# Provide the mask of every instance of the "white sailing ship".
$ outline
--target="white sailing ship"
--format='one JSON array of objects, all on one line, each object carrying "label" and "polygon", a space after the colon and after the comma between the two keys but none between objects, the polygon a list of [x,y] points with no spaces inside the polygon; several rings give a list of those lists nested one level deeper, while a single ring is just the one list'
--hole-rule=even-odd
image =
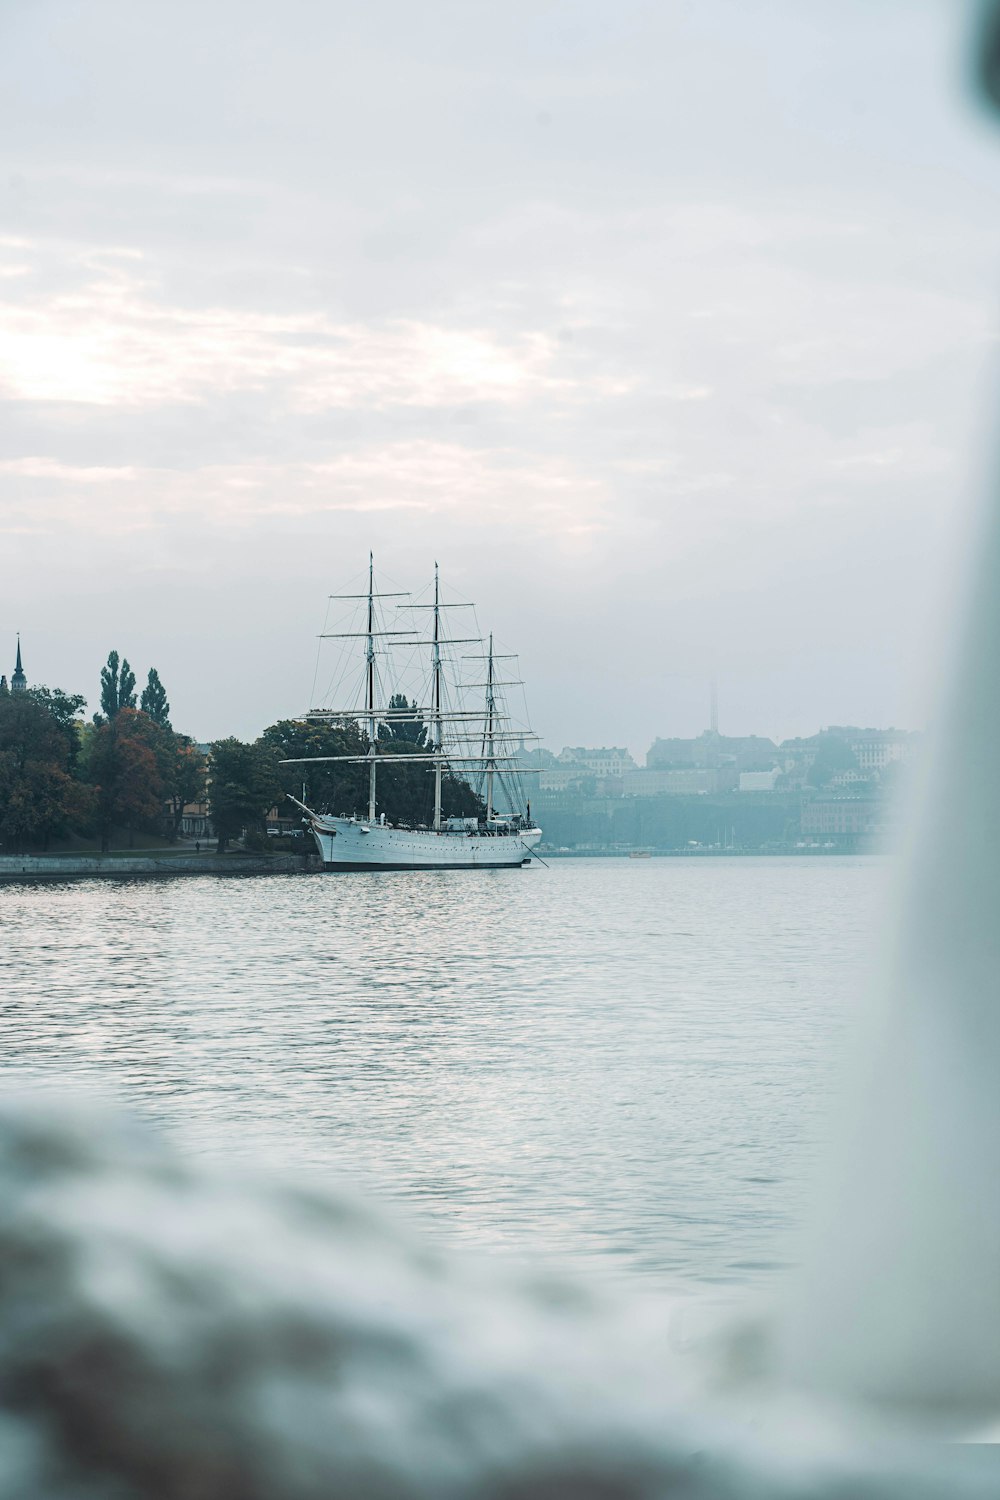
[{"label": "white sailing ship", "polygon": [[[367,742],[365,754],[284,760],[284,766],[335,762],[368,766],[368,813],[317,811],[295,797],[289,797],[301,810],[328,870],[492,868],[524,866],[541,838],[541,830],[533,825],[522,779],[527,772],[517,753],[531,733],[526,728],[515,733],[502,689],[515,685],[498,677],[497,663],[513,659],[494,652],[493,637],[450,637],[444,630],[445,610],[473,606],[442,603],[436,563],[432,603],[399,603],[410,595],[376,591],[373,557],[369,558],[367,594],[330,596],[366,605],[363,630],[325,633],[323,637],[364,642],[364,702],[344,708],[317,708],[304,715],[305,721],[364,725]],[[393,825],[378,808],[378,770],[387,764],[401,765],[393,730],[422,721],[426,728],[426,744],[404,758],[407,764],[423,764],[433,769],[433,820],[426,826]],[[431,612],[430,667],[427,701],[398,708],[381,686],[400,641],[413,650],[415,629],[383,626],[383,600],[392,600],[397,614],[419,609]],[[445,779],[449,773],[470,782],[485,807],[482,817],[445,817],[442,810]],[[480,664],[482,682],[449,681],[456,664],[449,648],[477,644],[481,652],[462,658]],[[470,690],[483,690],[482,707],[470,708],[466,696]]]}]

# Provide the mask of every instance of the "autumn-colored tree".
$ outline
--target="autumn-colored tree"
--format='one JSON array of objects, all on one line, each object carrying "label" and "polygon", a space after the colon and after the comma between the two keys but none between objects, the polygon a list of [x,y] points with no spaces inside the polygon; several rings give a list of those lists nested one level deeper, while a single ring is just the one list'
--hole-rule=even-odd
[{"label": "autumn-colored tree", "polygon": [[127,721],[130,734],[141,741],[153,754],[161,781],[164,802],[161,817],[165,829],[173,839],[177,837],[185,803],[203,799],[206,788],[206,760],[190,737],[177,733],[170,725],[159,722],[143,709],[137,712],[132,711]]},{"label": "autumn-colored tree", "polygon": [[0,840],[18,853],[29,847],[47,847],[50,839],[85,821],[90,813],[91,794],[71,774],[77,735],[75,715],[84,700],[63,693],[37,687],[20,694],[0,693]]},{"label": "autumn-colored tree", "polygon": [[112,829],[117,825],[128,830],[131,848],[136,830],[157,828],[162,816],[165,798],[163,780],[155,752],[150,743],[149,720],[139,710],[123,707],[114,717],[94,727],[88,735],[85,758],[85,772],[96,796],[96,817],[103,853],[109,848]]}]

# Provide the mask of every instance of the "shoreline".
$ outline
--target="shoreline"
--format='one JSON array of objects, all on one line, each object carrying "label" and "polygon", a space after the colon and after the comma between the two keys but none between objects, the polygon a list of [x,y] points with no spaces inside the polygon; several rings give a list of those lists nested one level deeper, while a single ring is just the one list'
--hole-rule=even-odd
[{"label": "shoreline", "polygon": [[315,854],[181,854],[165,853],[90,855],[73,854],[0,856],[0,883],[35,881],[62,881],[74,879],[119,879],[139,876],[172,877],[205,875],[224,876],[278,874],[319,874],[323,868]]},{"label": "shoreline", "polygon": [[[7,883],[55,882],[82,879],[162,878],[211,875],[221,877],[325,873],[318,854],[260,854],[238,853],[175,854],[166,851],[162,853],[110,854],[0,855],[0,885]],[[829,857],[876,855],[885,851],[877,848],[840,848],[830,849],[734,850],[730,849],[658,850],[637,857],[641,859],[675,859]],[[602,859],[625,860],[635,857],[623,850],[567,850],[540,852],[537,863],[569,859]]]},{"label": "shoreline", "polygon": [[747,848],[731,848],[657,849],[641,853],[616,849],[593,849],[537,850],[538,857],[547,861],[572,858],[587,859],[664,859],[744,858],[837,857],[864,855],[877,855],[887,852],[882,845],[870,842],[856,846],[840,845],[835,848],[821,847],[796,847],[759,849]]}]

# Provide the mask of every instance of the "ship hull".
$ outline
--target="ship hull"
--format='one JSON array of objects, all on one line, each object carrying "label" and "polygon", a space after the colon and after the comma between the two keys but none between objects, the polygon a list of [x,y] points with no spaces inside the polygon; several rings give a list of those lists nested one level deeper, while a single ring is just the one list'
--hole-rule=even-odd
[{"label": "ship hull", "polygon": [[400,829],[346,818],[314,817],[311,822],[311,830],[325,868],[332,871],[367,870],[516,868],[528,863],[533,848],[541,839],[541,830],[533,828],[511,833],[484,834],[460,832]]}]

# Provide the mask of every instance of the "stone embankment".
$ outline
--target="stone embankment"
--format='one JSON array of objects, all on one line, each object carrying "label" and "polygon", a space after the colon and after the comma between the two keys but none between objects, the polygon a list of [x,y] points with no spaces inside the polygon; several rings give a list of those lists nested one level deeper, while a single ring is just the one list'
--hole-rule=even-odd
[{"label": "stone embankment", "polygon": [[165,852],[107,856],[70,854],[48,855],[0,856],[0,881],[51,880],[197,875],[256,875],[314,873],[322,868],[318,856],[311,854],[268,855],[240,854],[179,854]]}]

